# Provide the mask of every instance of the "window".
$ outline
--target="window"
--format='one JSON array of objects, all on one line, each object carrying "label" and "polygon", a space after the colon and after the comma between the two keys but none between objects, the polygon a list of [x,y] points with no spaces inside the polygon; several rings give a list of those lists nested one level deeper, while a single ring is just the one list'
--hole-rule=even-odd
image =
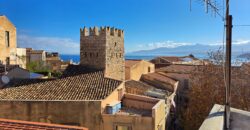
[{"label": "window", "polygon": [[116,47],[117,45],[116,41],[114,46]]},{"label": "window", "polygon": [[8,56],[6,59],[6,64],[9,65],[10,63],[10,58]]},{"label": "window", "polygon": [[149,66],[148,69],[149,74],[151,71]]},{"label": "window", "polygon": [[132,130],[130,126],[122,125],[117,125],[115,130]]},{"label": "window", "polygon": [[98,57],[98,51],[96,54],[96,57]]},{"label": "window", "polygon": [[84,57],[87,57],[87,52],[85,52],[84,55]]},{"label": "window", "polygon": [[5,31],[5,35],[6,47],[9,47],[10,45],[9,35],[9,31]]}]

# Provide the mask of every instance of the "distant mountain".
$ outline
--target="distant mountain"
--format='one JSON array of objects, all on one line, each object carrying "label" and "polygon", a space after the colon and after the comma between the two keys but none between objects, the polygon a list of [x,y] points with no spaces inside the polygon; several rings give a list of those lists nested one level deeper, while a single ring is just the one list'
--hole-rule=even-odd
[{"label": "distant mountain", "polygon": [[245,59],[246,59],[250,60],[250,53],[246,53],[242,54],[236,57],[240,58]]},{"label": "distant mountain", "polygon": [[[175,56],[184,55],[194,54],[195,56],[200,55],[206,55],[208,51],[214,50],[214,51],[219,49],[219,48],[223,46],[219,45],[211,45],[199,44],[196,44],[192,45],[186,45],[180,46],[173,48],[163,47],[157,48],[150,50],[143,50],[127,53],[127,55],[139,55],[137,56],[144,55],[144,56],[151,55],[151,56],[154,55],[154,56],[161,55],[177,55]],[[243,51],[246,52],[250,52],[250,43],[245,43],[247,44],[233,44],[232,50],[233,54],[233,55],[237,56],[243,53]]]}]

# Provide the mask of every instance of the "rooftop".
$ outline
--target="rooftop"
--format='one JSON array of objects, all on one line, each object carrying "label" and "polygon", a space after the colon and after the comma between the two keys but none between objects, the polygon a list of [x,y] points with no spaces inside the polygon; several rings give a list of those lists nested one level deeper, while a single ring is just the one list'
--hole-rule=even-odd
[{"label": "rooftop", "polygon": [[115,113],[115,115],[122,115],[139,116],[153,116],[152,114],[152,110],[157,103],[159,103],[160,99],[153,98],[145,96],[136,95],[132,94],[124,94],[124,95],[122,99],[122,106],[120,110]]},{"label": "rooftop", "polygon": [[129,80],[130,81],[126,81],[125,84],[126,90],[130,88],[135,89],[137,89],[145,92],[143,94],[137,93],[135,94],[142,95],[150,96],[149,93],[161,95],[162,95],[166,96],[164,95],[170,96],[172,93],[168,91],[162,89],[158,89],[155,87],[146,83],[141,81]]},{"label": "rooftop", "polygon": [[125,67],[131,67],[138,63],[142,61],[143,60],[125,60]]},{"label": "rooftop", "polygon": [[164,67],[162,67],[156,70],[158,71],[172,73],[190,73],[194,70],[196,70],[194,69],[198,66],[194,65],[181,65],[173,64],[175,65],[171,65]]},{"label": "rooftop", "polygon": [[152,78],[150,79],[154,79],[161,82],[167,83],[171,85],[174,85],[177,81],[164,75],[163,75],[160,73],[155,72],[155,73],[144,74],[143,76],[146,76]]},{"label": "rooftop", "polygon": [[53,80],[34,80],[34,82],[28,83],[33,80],[25,81],[25,79],[23,84],[20,80],[20,85],[16,84],[15,83],[15,87],[6,88],[1,90],[0,93],[0,100],[101,100],[105,98],[113,92],[121,83],[121,81],[111,79],[107,78],[104,77],[104,72],[102,71],[97,71],[93,72],[90,72],[62,78]]},{"label": "rooftop", "polygon": [[139,89],[147,91],[145,90],[147,90],[155,88],[154,87],[145,83],[141,81],[129,80],[130,81],[126,81],[125,84],[126,87],[130,87]]},{"label": "rooftop", "polygon": [[3,130],[1,129],[12,130],[19,130],[23,129],[28,130],[87,130],[87,128],[81,127],[72,126],[60,125],[44,123],[33,122],[23,121],[14,120],[4,119],[0,119],[0,129]]},{"label": "rooftop", "polygon": [[[6,65],[6,71],[9,71],[15,68],[18,68],[20,66],[16,65]],[[5,71],[5,65],[0,65],[0,73],[4,73]]]}]

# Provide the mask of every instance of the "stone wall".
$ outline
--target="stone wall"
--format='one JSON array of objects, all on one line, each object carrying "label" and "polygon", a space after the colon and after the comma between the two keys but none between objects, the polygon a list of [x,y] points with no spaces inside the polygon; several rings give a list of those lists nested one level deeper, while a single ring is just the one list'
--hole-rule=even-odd
[{"label": "stone wall", "polygon": [[124,31],[113,28],[108,27],[97,29],[99,28],[96,27],[88,29],[86,28],[80,29],[80,64],[91,67],[101,69],[105,69],[105,76],[114,79],[120,80],[124,80],[125,78],[124,57],[124,39],[123,32]]},{"label": "stone wall", "polygon": [[[10,64],[15,64],[15,60],[14,58],[16,51],[16,29],[14,25],[7,19],[8,18],[4,16],[0,16],[0,61],[4,63],[6,62],[6,59],[7,57],[10,58]],[[9,33],[9,47],[7,47],[6,42],[6,31],[10,32]]]},{"label": "stone wall", "polygon": [[130,128],[129,130],[158,130],[154,128],[153,118],[151,117],[146,117],[130,115],[114,115],[104,114],[102,115],[103,121],[103,125],[104,123],[103,130],[117,130],[116,127],[119,126],[126,126]]},{"label": "stone wall", "polygon": [[78,125],[83,126],[89,128],[89,130],[98,130],[102,128],[100,128],[101,116],[101,101],[0,101],[0,118],[1,118],[30,121],[39,122],[45,122],[59,124],[74,125]]}]

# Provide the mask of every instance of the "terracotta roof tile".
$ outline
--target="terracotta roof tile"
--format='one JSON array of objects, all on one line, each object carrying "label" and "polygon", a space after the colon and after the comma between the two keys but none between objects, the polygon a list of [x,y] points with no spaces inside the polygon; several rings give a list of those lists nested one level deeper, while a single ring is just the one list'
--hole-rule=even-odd
[{"label": "terracotta roof tile", "polygon": [[191,65],[168,65],[170,66],[162,67],[156,70],[157,72],[161,72],[176,73],[182,73],[186,74],[190,73],[195,70],[195,67],[197,66]]},{"label": "terracotta roof tile", "polygon": [[27,84],[15,87],[7,88],[0,90],[0,100],[54,100],[101,100],[108,96],[112,92],[121,84],[121,81],[111,79],[107,78],[104,77],[104,72],[102,71],[96,71],[94,72],[86,73],[54,80],[41,82],[37,83]]},{"label": "terracotta roof tile", "polygon": [[82,74],[86,74],[92,72],[102,71],[101,69],[97,69],[91,68],[81,65],[69,65],[64,71],[62,77],[66,77]]},{"label": "terracotta roof tile", "polygon": [[145,90],[145,91],[149,89],[153,89],[154,87],[145,83],[142,82],[142,81],[128,80],[130,81],[126,81],[125,84],[126,89],[128,87],[135,88],[143,90]]},{"label": "terracotta roof tile", "polygon": [[44,123],[32,122],[24,121],[14,120],[4,119],[0,119],[0,129],[3,130],[89,130],[86,128],[82,127],[70,126],[62,125],[52,124]]},{"label": "terracotta roof tile", "polygon": [[144,74],[143,76],[149,77],[158,81],[159,81],[171,84],[172,85],[174,85],[177,81],[171,78],[156,72],[154,73]]},{"label": "terracotta roof tile", "polygon": [[140,62],[142,61],[140,60],[125,60],[125,67],[131,67]]}]

